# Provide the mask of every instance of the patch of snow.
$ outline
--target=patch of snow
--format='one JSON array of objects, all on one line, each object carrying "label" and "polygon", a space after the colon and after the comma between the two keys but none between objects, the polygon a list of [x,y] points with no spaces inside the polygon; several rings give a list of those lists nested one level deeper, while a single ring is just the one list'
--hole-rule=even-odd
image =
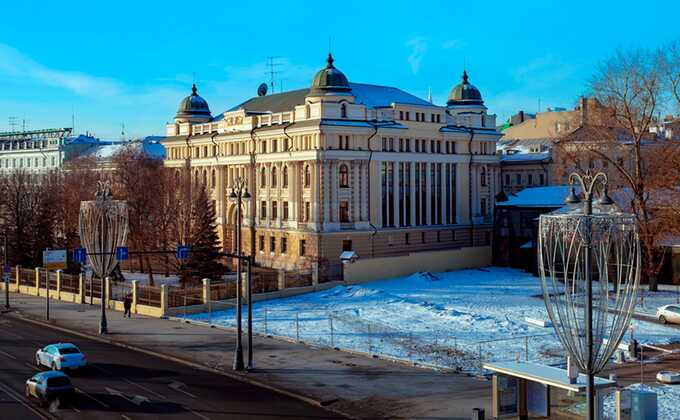
[{"label": "patch of snow", "polygon": [[[658,419],[663,420],[680,419],[680,386],[662,385],[657,385],[651,386],[649,385],[636,383],[629,386],[628,389],[649,391],[657,394]],[[604,418],[607,420],[616,420],[616,412],[615,393],[611,392],[604,397]]]},{"label": "patch of snow", "polygon": [[[565,355],[552,329],[528,325],[525,318],[548,319],[539,279],[519,270],[491,267],[483,270],[465,270],[432,274],[419,272],[409,276],[356,285],[340,286],[324,291],[280,299],[257,302],[253,305],[253,327],[260,332],[364,352],[473,371],[479,369],[480,362],[529,360],[541,363],[564,363]],[[634,319],[635,337],[642,343],[666,344],[680,340],[680,330]],[[192,319],[207,321],[226,326],[235,326],[233,308],[225,311],[188,315]]]}]

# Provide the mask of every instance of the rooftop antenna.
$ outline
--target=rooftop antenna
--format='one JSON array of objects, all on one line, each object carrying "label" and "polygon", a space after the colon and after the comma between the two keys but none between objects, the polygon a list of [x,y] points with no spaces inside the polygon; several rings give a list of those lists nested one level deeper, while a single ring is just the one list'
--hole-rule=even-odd
[{"label": "rooftop antenna", "polygon": [[28,120],[27,121],[24,117],[24,119],[22,119],[22,131],[24,131],[25,133],[26,129]]},{"label": "rooftop antenna", "polygon": [[124,140],[125,140],[125,126],[124,122],[122,123],[121,124],[121,139]]},{"label": "rooftop antenna", "polygon": [[536,114],[536,118],[534,118],[534,124],[535,128],[537,127],[538,113],[540,112],[541,108],[541,100],[539,96],[538,99],[538,108]]},{"label": "rooftop antenna", "polygon": [[266,74],[268,74],[270,78],[270,86],[272,94],[274,93],[276,75],[280,73],[276,68],[282,65],[281,63],[276,61],[279,57],[271,56],[267,56],[267,64],[268,70]]},{"label": "rooftop antenna", "polygon": [[17,118],[14,116],[10,116],[8,119],[9,131],[11,132],[16,131],[17,122]]},{"label": "rooftop antenna", "polygon": [[71,124],[71,128],[73,133],[75,134],[75,116],[74,107],[72,104],[72,109]]}]

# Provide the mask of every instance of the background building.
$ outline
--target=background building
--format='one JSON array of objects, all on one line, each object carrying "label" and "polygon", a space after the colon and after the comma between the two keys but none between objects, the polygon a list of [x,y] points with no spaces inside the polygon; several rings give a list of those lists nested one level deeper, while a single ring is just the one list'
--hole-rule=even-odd
[{"label": "background building", "polygon": [[452,89],[446,106],[439,106],[393,87],[349,82],[329,54],[326,66],[315,75],[311,87],[268,96],[258,96],[214,117],[194,85],[191,95],[182,100],[174,122],[167,125],[166,166],[190,171],[211,189],[225,251],[234,249],[235,207],[227,198],[236,177],[246,178],[252,198],[244,216],[244,248],[262,266],[288,270],[309,270],[320,280],[338,278],[342,272],[340,253],[352,249],[360,259],[344,268],[349,280],[387,277],[426,269],[433,270],[489,264],[490,260],[491,228],[494,198],[500,190],[500,173],[496,147],[495,115],[488,115],[479,90],[470,83],[464,71],[461,82]]}]

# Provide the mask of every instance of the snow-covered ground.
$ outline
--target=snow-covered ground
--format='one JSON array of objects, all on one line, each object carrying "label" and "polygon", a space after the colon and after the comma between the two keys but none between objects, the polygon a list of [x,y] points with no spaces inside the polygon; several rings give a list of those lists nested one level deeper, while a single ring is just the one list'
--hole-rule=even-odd
[{"label": "snow-covered ground", "polygon": [[672,286],[664,285],[660,285],[658,292],[649,292],[646,288],[639,292],[638,304],[635,311],[642,314],[655,316],[658,307],[670,304],[676,304],[680,303],[680,287],[676,288]]},{"label": "snow-covered ground", "polygon": [[[121,272],[127,281],[130,282],[134,280],[138,281],[138,284],[143,285],[149,285],[149,277],[148,273],[132,272],[126,271]],[[180,281],[179,277],[175,275],[170,275],[167,277],[163,274],[153,274],[154,285],[159,286],[163,284],[172,285],[179,285]]]},{"label": "snow-covered ground", "polygon": [[[666,419],[671,420],[676,419],[680,419],[680,386],[666,385],[657,385],[651,386],[643,384],[634,384],[628,387],[630,389],[639,389],[647,391],[655,392],[657,395],[658,419],[662,420]],[[605,420],[616,420],[615,393],[611,392],[604,397],[604,406]]]},{"label": "snow-covered ground", "polygon": [[[526,359],[548,363],[564,362],[564,355],[552,329],[533,326],[524,321],[526,317],[547,321],[547,314],[542,299],[538,298],[542,293],[539,279],[518,270],[493,267],[433,274],[426,273],[350,286],[340,286],[324,291],[282,299],[259,302],[253,305],[255,330],[321,345],[391,356],[402,359],[473,371],[479,370],[480,362]],[[634,320],[635,337],[641,342],[659,344],[680,341],[680,330]],[[234,310],[188,315],[193,319],[234,327]]]}]

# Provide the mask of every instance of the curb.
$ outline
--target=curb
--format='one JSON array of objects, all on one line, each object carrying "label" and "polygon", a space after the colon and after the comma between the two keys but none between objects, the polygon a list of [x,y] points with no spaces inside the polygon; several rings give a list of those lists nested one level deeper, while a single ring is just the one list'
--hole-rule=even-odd
[{"label": "curb", "polygon": [[[464,372],[455,368],[451,368],[425,362],[410,361],[387,355],[367,352],[345,348],[325,346],[317,343],[294,339],[290,337],[270,334],[254,331],[252,335],[282,341],[294,344],[301,344],[314,349],[331,350],[339,351],[347,354],[377,359],[404,366],[430,370],[442,373],[446,373],[464,375],[471,377],[478,377],[479,375],[472,373]],[[236,333],[236,328],[224,326],[216,324],[211,324],[203,321],[189,320],[180,317],[170,316],[167,320],[184,324],[194,325],[218,329]]]},{"label": "curb", "polygon": [[331,405],[339,400],[336,398],[329,400],[317,400],[306,395],[267,384],[258,380],[248,377],[244,374],[238,374],[211,367],[198,363],[164,353],[150,350],[111,339],[104,338],[100,336],[73,330],[57,325],[55,321],[48,322],[35,319],[18,312],[13,312],[10,316],[16,318],[38,325],[78,336],[84,338],[116,346],[148,355],[153,356],[208,372],[220,375],[243,382],[278,393],[285,396],[299,400],[314,406],[320,407],[347,418],[357,420],[361,420],[362,418],[345,412],[333,409]]}]

